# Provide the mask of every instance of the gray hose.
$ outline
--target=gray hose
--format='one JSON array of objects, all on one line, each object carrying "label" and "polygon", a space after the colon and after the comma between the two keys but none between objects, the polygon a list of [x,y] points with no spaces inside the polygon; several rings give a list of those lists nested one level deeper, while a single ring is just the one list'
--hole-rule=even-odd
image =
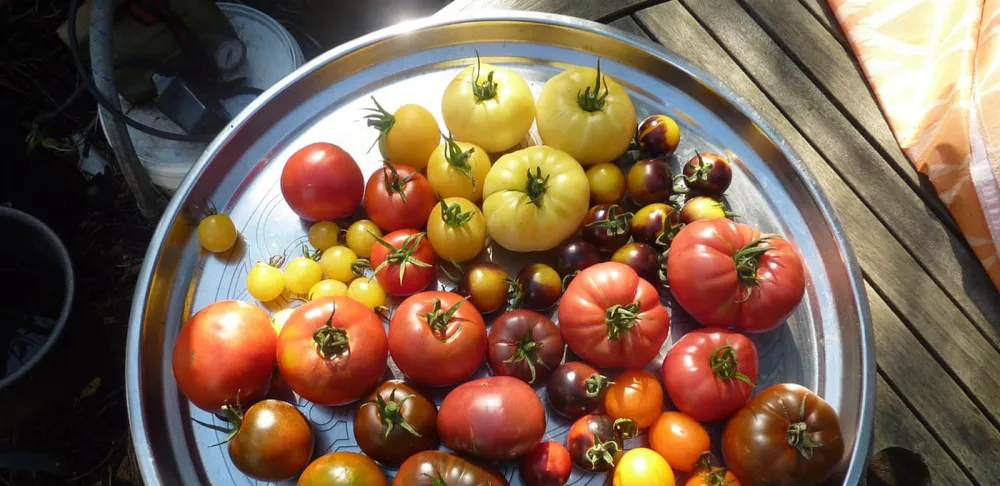
[{"label": "gray hose", "polygon": [[[117,160],[119,168],[136,199],[138,207],[143,216],[150,220],[157,219],[162,212],[164,205],[164,201],[140,162],[125,126],[104,108],[100,106],[101,114],[105,122],[106,135]],[[91,65],[93,72],[93,82],[99,92],[116,107],[120,109],[119,95],[114,84],[113,76],[114,68],[112,50],[112,40],[115,4],[115,0],[92,0],[89,32]]]}]

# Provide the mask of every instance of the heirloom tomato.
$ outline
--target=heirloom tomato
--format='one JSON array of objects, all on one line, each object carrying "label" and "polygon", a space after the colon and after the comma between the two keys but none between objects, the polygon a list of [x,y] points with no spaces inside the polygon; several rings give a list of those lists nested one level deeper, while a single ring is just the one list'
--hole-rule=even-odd
[{"label": "heirloom tomato", "polygon": [[778,235],[764,235],[748,226],[725,219],[697,221],[684,227],[673,241],[667,265],[667,275],[674,298],[695,320],[708,327],[731,327],[740,332],[761,332],[777,328],[798,305],[804,295],[805,285],[804,269],[801,258],[793,245]]},{"label": "heirloom tomato", "polygon": [[352,299],[345,297],[323,297],[297,307],[284,326],[278,338],[277,361],[279,371],[292,390],[304,398],[320,405],[343,405],[357,400],[375,387],[385,370],[388,356],[387,338],[380,318],[370,309]]},{"label": "heirloom tomato", "polygon": [[534,120],[535,105],[533,96],[527,83],[516,72],[479,62],[477,54],[477,63],[461,70],[445,89],[442,101],[442,115],[448,130],[459,140],[477,145],[489,152],[500,152],[516,145],[525,138]]},{"label": "heirloom tomato", "polygon": [[539,313],[529,310],[514,310],[503,314],[494,321],[488,333],[489,350],[488,355],[488,363],[495,374],[515,377],[532,385],[536,380],[545,381],[562,360],[564,353],[564,343],[557,327],[550,319]]},{"label": "heirloom tomato", "polygon": [[472,374],[483,361],[488,347],[486,327],[481,315],[471,303],[453,292],[427,291],[411,296],[398,305],[391,319],[388,332],[390,353],[401,372],[414,381],[434,386],[453,385]]},{"label": "heirloom tomato", "polygon": [[641,151],[645,154],[653,156],[669,156],[676,150],[680,140],[680,130],[678,124],[671,118],[665,115],[658,114],[647,117],[640,123],[636,136]]},{"label": "heirloom tomato", "polygon": [[438,430],[443,444],[457,452],[488,460],[496,461],[514,459],[530,451],[540,443],[546,428],[546,420],[544,406],[535,391],[521,380],[507,376],[494,376],[470,381],[454,388],[443,400],[438,415]]},{"label": "heirloom tomato", "polygon": [[433,249],[428,241],[424,239],[426,233],[418,233],[414,230],[406,229],[392,232],[383,239],[377,238],[377,244],[371,249],[371,263],[374,267],[374,274],[381,287],[389,294],[399,296],[410,295],[426,288],[434,278],[434,269],[435,259]]},{"label": "heirloom tomato", "polygon": [[566,282],[582,270],[601,262],[601,257],[597,247],[590,243],[582,240],[570,240],[559,246],[556,250],[556,269]]},{"label": "heirloom tomato", "polygon": [[660,383],[655,376],[648,372],[640,369],[629,369],[619,374],[604,396],[604,402],[606,413],[613,419],[627,418],[635,422],[636,426],[640,429],[649,428],[663,410],[663,391]]},{"label": "heirloom tomato", "polygon": [[403,381],[391,380],[382,384],[362,403],[358,406],[353,422],[354,436],[361,450],[370,457],[384,464],[400,464],[408,457],[418,452],[436,448],[438,444],[437,423],[437,408],[431,400]]},{"label": "heirloom tomato", "polygon": [[547,441],[541,443],[520,459],[518,470],[523,483],[527,486],[564,486],[569,479],[572,468],[572,463],[568,451],[562,444],[552,441]]},{"label": "heirloom tomato", "polygon": [[649,431],[649,439],[651,448],[661,455],[676,471],[691,472],[696,466],[700,458],[705,452],[710,450],[710,438],[704,427],[691,417],[675,411],[668,411],[661,414],[654,422]]},{"label": "heirloom tomato", "polygon": [[591,243],[601,250],[607,252],[613,252],[628,242],[630,237],[631,223],[634,214],[626,211],[620,206],[613,204],[598,204],[589,209],[582,223],[581,234],[583,239]]},{"label": "heirloom tomato", "polygon": [[199,311],[187,320],[177,336],[172,353],[172,369],[178,387],[193,404],[206,411],[216,412],[225,404],[252,403],[263,398],[268,392],[275,361],[276,336],[267,313],[257,306],[242,301],[228,300],[213,303]]},{"label": "heirloom tomato", "polygon": [[605,262],[588,268],[579,273],[570,283],[563,296],[558,310],[559,322],[565,340],[570,349],[583,359],[600,367],[618,367],[639,368],[644,366],[657,355],[668,334],[670,317],[666,308],[660,303],[659,296],[653,285],[639,277],[631,267],[617,262]]},{"label": "heirloom tomato", "polygon": [[364,196],[364,207],[370,219],[384,230],[390,232],[402,229],[418,229],[424,226],[435,204],[436,196],[425,176],[415,169],[406,165],[395,166],[386,161],[384,166],[372,174],[368,180]]},{"label": "heirloom tomato", "polygon": [[354,159],[341,148],[333,144],[320,142],[308,145],[295,152],[288,160],[282,170],[280,181],[281,192],[286,202],[299,217],[312,221],[332,220],[345,217],[353,213],[361,201],[365,186],[363,174]]},{"label": "heirloom tomato", "polygon": [[660,253],[652,246],[645,243],[633,242],[625,245],[615,251],[610,260],[625,264],[634,269],[643,279],[653,282],[659,280],[659,272],[661,267],[660,258]]},{"label": "heirloom tomato", "polygon": [[509,275],[503,267],[491,262],[477,262],[465,268],[462,276],[458,279],[456,292],[465,297],[484,315],[495,311],[502,307],[507,300],[510,290]]},{"label": "heirloom tomato", "polygon": [[538,131],[544,144],[565,151],[582,164],[588,166],[613,160],[626,151],[636,132],[636,116],[634,107],[625,89],[612,78],[602,73],[599,60],[596,69],[582,66],[573,67],[549,79],[543,87],[538,97],[536,118]]},{"label": "heirloom tomato", "polygon": [[744,406],[752,394],[758,375],[758,357],[756,349],[750,339],[740,333],[715,329],[702,329],[689,332],[676,342],[667,353],[662,369],[664,383],[672,402],[678,410],[700,421],[713,421],[725,419]]},{"label": "heirloom tomato", "polygon": [[388,482],[381,468],[371,459],[362,454],[351,452],[332,452],[319,457],[309,465],[299,478],[296,486],[388,486]]},{"label": "heirloom tomato", "polygon": [[621,202],[624,197],[626,189],[625,177],[621,169],[615,164],[605,162],[594,165],[588,168],[586,173],[590,187],[591,195],[590,200],[591,204],[613,204]]},{"label": "heirloom tomato", "polygon": [[624,450],[623,439],[634,431],[634,424],[630,423],[627,419],[615,420],[605,415],[596,415],[590,414],[577,419],[571,426],[567,434],[568,449],[572,462],[586,472],[605,472],[611,470],[619,461]]},{"label": "heirloom tomato", "polygon": [[508,482],[501,473],[488,466],[481,466],[460,457],[446,452],[434,450],[420,452],[407,459],[400,468],[393,482],[393,486],[509,486]]},{"label": "heirloom tomato", "polygon": [[632,201],[641,206],[666,202],[673,193],[673,176],[669,165],[666,160],[655,158],[647,158],[639,161],[629,169],[626,180],[628,196]]},{"label": "heirloom tomato", "polygon": [[796,384],[778,384],[764,390],[752,398],[747,405],[730,418],[723,433],[722,448],[726,465],[742,484],[749,486],[811,486],[820,484],[832,472],[844,455],[845,446],[837,413],[829,404],[806,388]]},{"label": "heirloom tomato", "polygon": [[720,201],[706,196],[696,196],[687,200],[679,213],[679,221],[684,224],[689,224],[695,221],[704,220],[722,219],[733,216]]},{"label": "heirloom tomato", "polygon": [[402,105],[393,114],[387,111],[372,97],[375,108],[369,108],[370,114],[366,116],[368,126],[375,128],[380,132],[378,146],[383,157],[395,164],[407,165],[417,169],[424,168],[432,151],[436,148],[440,139],[440,131],[436,120],[430,112],[421,106],[413,104]]},{"label": "heirloom tomato", "polygon": [[229,215],[223,214],[211,214],[203,219],[199,224],[197,230],[198,237],[202,247],[211,252],[218,253],[226,251],[234,246],[238,238],[238,233],[232,220]]},{"label": "heirloom tomato", "polygon": [[486,230],[485,223],[482,213],[476,205],[467,199],[460,197],[450,197],[443,200],[437,204],[431,212],[427,224],[427,237],[436,254],[442,258],[458,262],[462,262],[470,260],[477,256],[486,246]]},{"label": "heirloom tomato", "polygon": [[433,151],[427,164],[427,177],[435,193],[441,198],[461,197],[476,203],[482,199],[483,185],[491,166],[490,158],[486,151],[476,145],[464,142],[457,142],[449,135],[442,144]]},{"label": "heirloom tomato", "polygon": [[[308,465],[313,452],[314,438],[308,421],[299,410],[290,404],[279,400],[267,399],[253,405],[245,413],[227,406],[222,407],[223,418],[228,422],[230,435],[226,440],[229,457],[238,470],[251,477],[261,481],[278,482],[295,477]],[[217,426],[206,424],[195,420],[204,425],[218,430]]]},{"label": "heirloom tomato", "polygon": [[577,230],[587,211],[590,191],[586,175],[579,163],[563,151],[543,146],[534,146],[504,155],[494,164],[485,180],[483,209],[489,233],[493,240],[508,249],[515,251],[540,251],[552,249],[570,236]]},{"label": "heirloom tomato", "polygon": [[728,469],[721,467],[714,467],[709,464],[705,464],[694,471],[684,486],[741,486],[739,480]]},{"label": "heirloom tomato", "polygon": [[549,403],[556,412],[573,419],[595,412],[600,408],[607,390],[614,383],[595,369],[583,362],[567,362],[557,367],[552,373],[548,381],[546,391]]},{"label": "heirloom tomato", "polygon": [[682,226],[679,221],[678,211],[668,204],[662,203],[654,203],[645,206],[638,210],[632,220],[632,238],[637,242],[652,245],[668,246]]},{"label": "heirloom tomato", "polygon": [[612,486],[675,486],[675,480],[671,467],[666,460],[654,451],[647,448],[637,448],[629,451],[622,456],[614,470]]},{"label": "heirloom tomato", "polygon": [[705,195],[719,197],[727,190],[732,180],[732,171],[730,161],[718,154],[706,152],[704,153],[696,153],[683,167],[683,178],[687,187],[692,190]]},{"label": "heirloom tomato", "polygon": [[551,267],[545,264],[535,263],[522,268],[511,285],[511,302],[513,308],[523,307],[534,310],[544,310],[553,306],[559,299],[562,293],[562,281],[558,273]]}]

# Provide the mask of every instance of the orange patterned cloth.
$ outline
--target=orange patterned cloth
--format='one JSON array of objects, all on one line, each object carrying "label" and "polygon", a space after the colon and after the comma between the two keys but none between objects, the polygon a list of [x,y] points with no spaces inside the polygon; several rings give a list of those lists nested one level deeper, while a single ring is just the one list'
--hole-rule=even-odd
[{"label": "orange patterned cloth", "polygon": [[1000,0],[828,0],[872,86],[898,142],[918,170],[929,177],[940,198],[947,206],[995,285],[1000,289],[1000,263],[997,258],[1000,247]]}]

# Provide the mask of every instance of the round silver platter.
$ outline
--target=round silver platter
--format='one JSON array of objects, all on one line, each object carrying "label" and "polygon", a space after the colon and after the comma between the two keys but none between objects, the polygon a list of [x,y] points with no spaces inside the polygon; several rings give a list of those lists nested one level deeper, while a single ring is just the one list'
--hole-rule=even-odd
[{"label": "round silver platter", "polygon": [[[600,57],[602,70],[622,83],[629,91],[640,118],[660,112],[677,119],[682,131],[681,145],[670,161],[675,170],[698,150],[724,153],[734,161],[735,176],[726,198],[741,221],[788,237],[798,245],[807,265],[806,297],[786,325],[772,332],[753,337],[761,357],[760,389],[778,382],[799,382],[821,395],[839,411],[848,451],[831,483],[855,485],[860,479],[870,445],[874,398],[874,350],[866,299],[858,267],[842,230],[817,185],[779,135],[726,87],[669,51],[606,26],[569,17],[518,12],[503,12],[461,17],[424,19],[379,31],[324,54],[279,82],[247,108],[218,136],[179,187],[153,237],[137,285],[130,322],[127,363],[128,405],[136,456],[146,485],[246,485],[259,483],[240,473],[229,461],[225,447],[209,447],[222,439],[221,434],[191,422],[218,420],[190,405],[178,390],[171,372],[171,348],[185,318],[216,300],[239,299],[254,302],[245,289],[245,279],[250,266],[275,254],[296,255],[305,243],[308,223],[297,218],[280,196],[279,176],[287,156],[310,142],[335,142],[353,155],[367,177],[382,164],[377,150],[370,150],[376,135],[362,119],[373,95],[390,110],[404,103],[419,103],[440,118],[440,100],[448,82],[460,68],[474,61],[477,50],[483,61],[512,68],[528,81],[536,95],[547,78],[571,65],[594,65]],[[316,436],[315,457],[331,451],[358,451],[352,429],[353,406],[324,408],[285,393],[311,421]],[[243,237],[231,252],[219,255],[202,253],[194,230],[201,210],[209,205],[230,214]],[[671,337],[649,369],[657,374],[665,350],[695,324],[663,292],[663,301],[672,311]],[[512,254],[494,246],[483,256],[516,271],[525,263],[550,259],[544,254]],[[570,422],[550,412],[545,439],[563,441]],[[607,476],[574,471],[569,485],[604,485]],[[263,306],[270,312],[300,303],[285,296]],[[512,485],[520,485],[515,464],[499,464]],[[709,430],[717,437],[722,424],[709,424]],[[645,440],[639,437],[627,446],[637,446]],[[436,390],[438,402],[448,390]],[[396,470],[385,468],[390,479]],[[478,375],[489,373],[484,364]]]}]

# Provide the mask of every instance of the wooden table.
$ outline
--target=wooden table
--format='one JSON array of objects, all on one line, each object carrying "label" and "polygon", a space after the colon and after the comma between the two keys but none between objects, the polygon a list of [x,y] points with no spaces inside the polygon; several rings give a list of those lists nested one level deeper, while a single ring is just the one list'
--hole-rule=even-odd
[{"label": "wooden table", "polygon": [[777,128],[801,156],[830,199],[854,247],[864,275],[874,326],[878,370],[874,452],[895,446],[918,453],[929,468],[933,484],[1000,484],[1000,298],[942,203],[898,147],[825,0],[457,0],[443,11],[489,8],[526,9],[565,14],[605,22],[640,37],[651,39],[694,62],[726,83]]}]

